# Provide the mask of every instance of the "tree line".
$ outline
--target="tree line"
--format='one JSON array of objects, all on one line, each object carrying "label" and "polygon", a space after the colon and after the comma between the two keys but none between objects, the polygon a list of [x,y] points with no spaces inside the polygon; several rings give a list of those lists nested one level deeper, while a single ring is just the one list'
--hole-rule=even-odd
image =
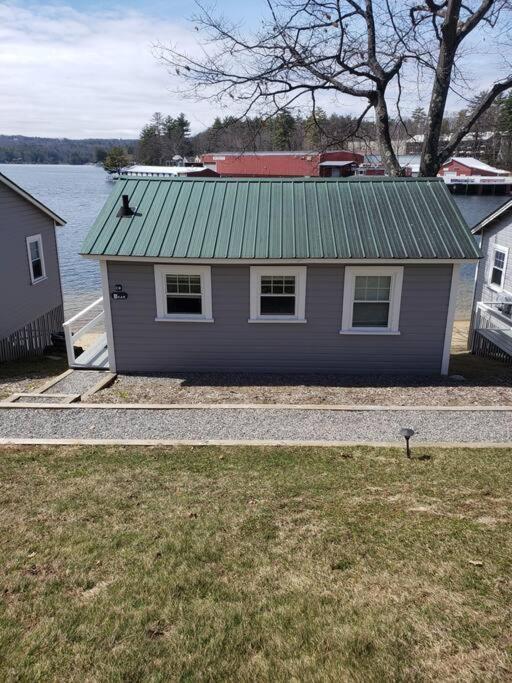
[{"label": "tree line", "polygon": [[[306,115],[285,109],[272,117],[246,117],[242,119],[233,116],[217,117],[211,126],[194,136],[190,135],[190,123],[183,112],[175,118],[155,112],[150,122],[143,127],[134,155],[134,161],[147,165],[175,165],[194,158],[206,152],[321,150],[346,148],[370,155],[378,150],[376,123],[369,119],[359,122],[355,116],[334,114],[327,115],[320,107]],[[475,156],[489,163],[512,169],[512,95],[498,97],[473,126],[469,135],[459,142],[458,148],[463,154]],[[419,106],[408,116],[396,117],[390,121],[391,138],[397,154],[418,153],[421,147],[428,114]],[[467,119],[484,94],[480,93],[473,97],[466,108],[444,117],[440,135],[448,139]],[[122,150],[115,150],[109,166],[112,171],[129,162],[130,155]]]},{"label": "tree line", "polygon": [[121,146],[128,156],[134,156],[137,144],[137,140],[117,139],[86,139],[80,140],[61,138],[62,139],[19,136],[0,135],[0,163],[66,164],[78,165],[92,163],[103,163],[112,147]]},{"label": "tree line", "polygon": [[[191,124],[183,112],[176,117],[155,113],[147,124],[143,126],[139,140],[96,139],[80,140],[42,138],[19,136],[0,136],[0,163],[100,164],[109,172],[117,171],[132,163],[151,165],[170,165],[182,163],[183,159],[190,161],[205,152],[320,150],[347,148],[369,155],[377,150],[377,134],[375,122],[368,118],[361,122],[355,116],[325,113],[322,108],[318,107],[306,115],[286,109],[271,117],[217,117],[208,129],[191,136]],[[469,136],[457,146],[465,154],[475,156],[491,164],[512,170],[512,94],[499,96],[474,124]],[[410,116],[395,117],[390,122],[391,137],[398,154],[419,151],[426,126],[427,112],[418,106]],[[471,112],[485,94],[480,92],[469,101],[467,107],[444,118],[441,130],[441,136],[449,137],[470,117]]]}]

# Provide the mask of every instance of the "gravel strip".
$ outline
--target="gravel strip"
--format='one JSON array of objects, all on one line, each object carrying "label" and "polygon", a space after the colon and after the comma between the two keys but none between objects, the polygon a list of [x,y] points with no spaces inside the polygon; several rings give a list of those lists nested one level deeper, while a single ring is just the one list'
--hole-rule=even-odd
[{"label": "gravel strip", "polygon": [[79,438],[197,440],[284,440],[299,441],[338,440],[351,441],[400,442],[399,429],[405,426],[415,428],[417,440],[424,442],[512,442],[512,417],[510,412],[402,411],[387,412],[358,410],[352,411],[265,409],[156,410],[90,409],[0,409],[0,436],[4,438]]},{"label": "gravel strip", "polygon": [[75,370],[44,392],[44,395],[59,394],[82,394],[99,382],[102,377],[105,376],[105,371],[87,370]]},{"label": "gravel strip", "polygon": [[439,377],[350,376],[314,375],[223,374],[191,373],[187,375],[165,376],[139,376],[119,375],[112,385],[91,397],[91,402],[108,403],[150,403],[155,404],[190,403],[246,403],[381,405],[512,405],[512,383],[507,379],[498,380],[491,386],[485,386],[479,383]]}]

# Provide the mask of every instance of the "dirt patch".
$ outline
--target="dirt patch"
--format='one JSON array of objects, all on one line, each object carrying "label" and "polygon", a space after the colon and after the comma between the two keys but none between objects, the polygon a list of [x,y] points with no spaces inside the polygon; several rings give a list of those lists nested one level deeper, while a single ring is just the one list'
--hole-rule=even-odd
[{"label": "dirt patch", "polygon": [[91,398],[91,402],[126,403],[180,404],[213,403],[261,403],[345,405],[349,404],[366,405],[512,405],[512,381],[503,378],[489,376],[487,383],[471,380],[463,381],[440,377],[344,376],[323,375],[311,376],[212,374],[195,374],[164,376],[136,376],[120,375],[110,387],[97,393]]}]

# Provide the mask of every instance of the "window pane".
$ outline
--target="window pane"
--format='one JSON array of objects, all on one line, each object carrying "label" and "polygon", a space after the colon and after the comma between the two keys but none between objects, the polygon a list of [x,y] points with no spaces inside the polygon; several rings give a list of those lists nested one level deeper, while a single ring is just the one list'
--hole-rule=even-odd
[{"label": "window pane", "polygon": [[494,265],[499,268],[503,269],[505,261],[505,255],[504,253],[500,251],[496,251],[495,254],[494,261]]},{"label": "window pane", "polygon": [[355,301],[389,301],[391,285],[391,276],[356,276],[355,281],[355,288],[354,297]]},{"label": "window pane", "polygon": [[30,248],[31,260],[35,260],[40,258],[39,243],[35,241],[31,242],[30,243]]},{"label": "window pane", "polygon": [[175,275],[168,275],[166,276],[167,288],[167,292],[170,293],[175,293],[178,291],[177,276]]},{"label": "window pane", "polygon": [[190,292],[193,293],[201,293],[201,287],[200,276],[191,276],[190,279]]},{"label": "window pane", "polygon": [[201,294],[201,280],[199,275],[166,275],[167,291],[168,294]]},{"label": "window pane", "polygon": [[186,294],[190,292],[190,288],[189,277],[187,276],[180,276],[182,275],[178,276],[178,292]]},{"label": "window pane", "polygon": [[277,295],[284,294],[295,294],[295,276],[263,276],[261,279],[261,294],[273,294]]},{"label": "window pane", "polygon": [[200,296],[187,296],[179,295],[177,296],[167,295],[167,314],[179,314],[202,315],[202,300]]},{"label": "window pane", "polygon": [[261,308],[260,315],[287,315],[291,316],[295,315],[295,296],[261,296]]},{"label": "window pane", "polygon": [[34,280],[39,278],[43,276],[42,265],[41,259],[37,259],[32,261],[32,266],[33,278]]},{"label": "window pane", "polygon": [[388,327],[389,303],[354,303],[352,327]]},{"label": "window pane", "polygon": [[270,294],[272,291],[272,282],[271,278],[267,277],[262,277],[261,280],[261,293],[264,294]]},{"label": "window pane", "polygon": [[492,270],[491,279],[491,283],[496,285],[501,286],[502,281],[502,277],[503,271],[495,267]]}]

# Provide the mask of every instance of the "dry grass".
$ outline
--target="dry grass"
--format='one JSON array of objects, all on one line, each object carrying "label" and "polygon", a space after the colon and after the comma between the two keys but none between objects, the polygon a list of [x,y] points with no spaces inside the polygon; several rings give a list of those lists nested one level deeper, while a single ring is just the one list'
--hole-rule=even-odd
[{"label": "dry grass", "polygon": [[68,367],[65,357],[57,360],[44,356],[29,359],[0,363],[0,400],[7,398],[10,394],[21,392],[32,392],[55,376],[65,371]]},{"label": "dry grass", "polygon": [[421,452],[429,458],[406,461],[400,451],[383,449],[204,448],[165,449],[103,448],[9,448],[0,453],[0,563],[1,569],[0,648],[0,679],[7,681],[167,681],[171,680],[310,681],[498,681],[512,678],[510,610],[512,593],[511,452],[454,450]]}]

